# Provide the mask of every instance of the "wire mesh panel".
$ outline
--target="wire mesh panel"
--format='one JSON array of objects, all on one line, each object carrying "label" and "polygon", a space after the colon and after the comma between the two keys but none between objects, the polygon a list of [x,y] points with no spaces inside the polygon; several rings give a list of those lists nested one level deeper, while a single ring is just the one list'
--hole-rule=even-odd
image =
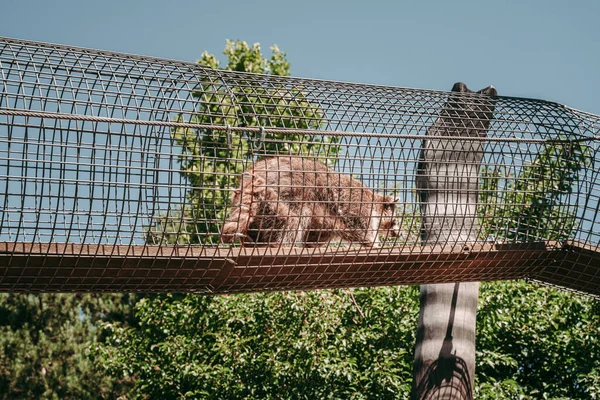
[{"label": "wire mesh panel", "polygon": [[598,176],[600,117],[546,101],[503,97],[490,92],[472,93],[459,84],[452,92],[410,89],[250,74],[209,69],[196,64],[2,38],[0,50],[0,291],[187,291],[226,292],[468,281],[526,278],[600,296],[599,220],[600,180]]}]

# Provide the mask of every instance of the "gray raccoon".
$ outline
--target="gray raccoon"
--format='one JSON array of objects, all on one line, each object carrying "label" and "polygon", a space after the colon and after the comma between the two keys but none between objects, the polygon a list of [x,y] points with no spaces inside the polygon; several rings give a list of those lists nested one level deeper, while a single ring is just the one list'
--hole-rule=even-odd
[{"label": "gray raccoon", "polygon": [[477,235],[477,223],[478,179],[484,144],[482,140],[471,140],[471,138],[482,138],[486,137],[494,111],[497,92],[493,85],[474,93],[463,82],[454,84],[452,91],[437,120],[428,130],[427,136],[454,137],[448,140],[438,138],[424,139],[417,168],[416,184],[422,211],[422,237],[424,244],[467,242]]},{"label": "gray raccoon", "polygon": [[370,190],[357,180],[333,170],[314,158],[279,156],[260,160],[242,174],[239,188],[234,191],[230,216],[222,228],[221,239],[224,243],[232,242],[236,237],[242,239],[243,245],[265,245],[269,246],[292,245],[307,247],[318,247],[336,239],[368,246],[377,245],[379,234],[387,234],[395,238],[399,233],[399,226],[395,214],[397,200]]}]

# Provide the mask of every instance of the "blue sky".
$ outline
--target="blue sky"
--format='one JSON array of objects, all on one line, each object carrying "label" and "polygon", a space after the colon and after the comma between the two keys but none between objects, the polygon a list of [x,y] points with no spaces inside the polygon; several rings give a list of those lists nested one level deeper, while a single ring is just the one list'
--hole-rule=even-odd
[{"label": "blue sky", "polygon": [[2,0],[0,35],[12,37],[191,61],[197,60],[205,49],[220,56],[227,38],[260,43],[267,52],[270,45],[276,44],[288,54],[294,76],[420,88],[449,90],[455,81],[464,81],[471,89],[479,89],[493,83],[501,95],[539,98],[556,101],[578,109],[600,114],[600,22],[600,0],[562,1],[498,1],[350,1],[305,0],[292,2],[269,0],[192,1],[124,0],[83,1],[79,0]]}]

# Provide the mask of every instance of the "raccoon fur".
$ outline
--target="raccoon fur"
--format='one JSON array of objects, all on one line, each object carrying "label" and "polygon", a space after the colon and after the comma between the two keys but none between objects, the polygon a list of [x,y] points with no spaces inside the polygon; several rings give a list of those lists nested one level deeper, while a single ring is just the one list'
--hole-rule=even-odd
[{"label": "raccoon fur", "polygon": [[316,159],[291,156],[278,156],[260,160],[242,174],[239,186],[233,193],[230,216],[222,228],[221,241],[227,244],[239,238],[244,246],[287,246],[314,247],[322,246],[335,239],[371,247],[377,244],[379,235],[398,236],[399,226],[395,214],[397,200],[370,190],[359,181],[332,169]]}]

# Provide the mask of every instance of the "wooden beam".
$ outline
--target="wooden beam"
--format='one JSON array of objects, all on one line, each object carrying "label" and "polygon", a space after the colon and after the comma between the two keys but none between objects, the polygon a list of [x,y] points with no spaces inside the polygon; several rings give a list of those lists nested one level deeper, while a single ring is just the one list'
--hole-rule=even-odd
[{"label": "wooden beam", "polygon": [[584,248],[574,245],[564,248],[555,242],[526,244],[476,244],[465,246],[427,246],[361,249],[347,248],[209,248],[186,246],[143,246],[18,243],[0,242],[0,291],[27,292],[57,291],[62,292],[162,292],[195,291],[207,293],[222,293],[276,290],[298,290],[345,287],[400,285],[428,283],[483,281],[531,278],[562,286],[600,296],[599,284],[598,249]]}]

